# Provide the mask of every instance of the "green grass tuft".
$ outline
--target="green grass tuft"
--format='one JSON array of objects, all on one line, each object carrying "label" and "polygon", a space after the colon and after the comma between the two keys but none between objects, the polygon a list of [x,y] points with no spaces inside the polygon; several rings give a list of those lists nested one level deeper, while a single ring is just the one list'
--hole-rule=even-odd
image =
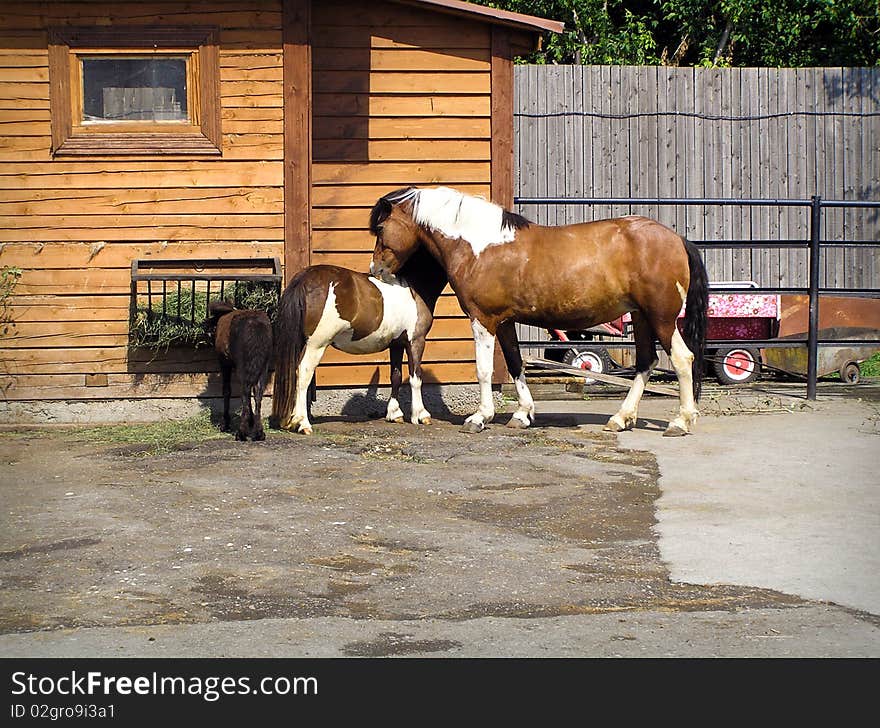
[{"label": "green grass tuft", "polygon": [[869,359],[860,364],[861,377],[880,377],[880,352],[877,352]]},{"label": "green grass tuft", "polygon": [[105,445],[127,446],[132,445],[144,445],[143,450],[137,448],[131,453],[146,456],[160,455],[178,450],[185,445],[196,444],[210,440],[230,437],[229,433],[222,433],[211,423],[209,411],[183,420],[168,420],[152,423],[125,425],[105,425],[70,429],[65,431],[66,436],[77,441]]}]

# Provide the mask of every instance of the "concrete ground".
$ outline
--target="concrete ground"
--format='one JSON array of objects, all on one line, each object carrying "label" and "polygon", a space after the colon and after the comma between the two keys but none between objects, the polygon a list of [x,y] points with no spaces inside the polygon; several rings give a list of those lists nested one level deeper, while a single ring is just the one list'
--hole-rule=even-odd
[{"label": "concrete ground", "polygon": [[538,423],[527,431],[508,430],[500,420],[480,435],[460,434],[455,416],[426,428],[344,418],[319,418],[313,438],[270,432],[266,443],[235,443],[229,436],[156,452],[148,444],[97,444],[81,430],[47,429],[0,433],[0,657],[329,657],[333,656],[540,657],[880,657],[880,642],[880,385],[823,385],[818,402],[805,402],[802,389],[707,390],[695,434],[680,439],[660,436],[675,403],[664,396],[644,399],[637,430],[616,435],[601,431],[619,397],[538,401]]}]

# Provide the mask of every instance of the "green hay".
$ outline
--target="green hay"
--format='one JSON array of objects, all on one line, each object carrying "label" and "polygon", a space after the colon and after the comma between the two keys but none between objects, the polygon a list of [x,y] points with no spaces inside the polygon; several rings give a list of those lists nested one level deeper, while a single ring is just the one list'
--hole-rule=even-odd
[{"label": "green hay", "polygon": [[[144,305],[143,293],[129,326],[129,347],[165,350],[173,346],[192,346],[197,348],[211,344],[204,326],[209,302],[205,291],[183,286],[178,294],[176,287],[164,295],[164,316],[163,311],[163,297],[161,291],[154,294],[151,309]],[[279,295],[274,283],[239,281],[225,288],[223,299],[236,303],[236,308],[265,310],[273,321],[277,312]],[[211,302],[221,300],[219,291],[211,291]]]},{"label": "green hay", "polygon": [[164,454],[178,450],[182,447],[214,439],[227,438],[227,434],[221,432],[210,422],[210,413],[206,412],[183,420],[166,420],[161,422],[129,425],[105,425],[70,429],[65,432],[66,437],[79,442],[89,442],[98,445],[139,446],[132,449],[131,455],[151,456]]}]

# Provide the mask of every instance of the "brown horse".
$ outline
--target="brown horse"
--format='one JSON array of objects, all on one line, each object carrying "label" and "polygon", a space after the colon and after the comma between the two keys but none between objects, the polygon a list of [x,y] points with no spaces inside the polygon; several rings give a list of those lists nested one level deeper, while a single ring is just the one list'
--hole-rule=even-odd
[{"label": "brown horse", "polygon": [[271,425],[311,435],[312,428],[309,418],[310,389],[316,368],[328,346],[353,354],[370,354],[389,349],[391,366],[391,393],[386,416],[387,421],[402,422],[404,418],[398,399],[402,376],[403,352],[407,354],[412,402],[411,420],[413,424],[429,424],[432,419],[421,398],[421,360],[437,300],[447,282],[446,272],[426,253],[415,255],[401,273],[400,279],[387,283],[362,273],[331,265],[310,266],[296,274],[282,294],[276,321],[276,361]]},{"label": "brown horse", "polygon": [[[708,277],[697,247],[658,222],[642,217],[633,216],[551,228],[537,225],[486,200],[451,189],[409,187],[379,198],[371,213],[370,229],[377,237],[371,270],[379,278],[397,272],[420,247],[429,251],[447,273],[463,311],[470,317],[475,340],[477,374],[480,386],[480,408],[465,421],[464,431],[479,432],[494,416],[491,383],[496,335],[518,392],[519,406],[507,426],[527,428],[534,419],[534,403],[525,381],[515,322],[546,328],[584,329],[613,320],[629,311],[633,318],[636,352],[636,376],[621,408],[605,425],[609,431],[623,431],[636,425],[638,405],[656,360],[655,338],[669,355],[679,381],[680,409],[664,434],[671,436],[687,434],[698,416],[695,403],[699,399],[708,302]],[[684,336],[677,328],[676,319],[685,304]]]}]

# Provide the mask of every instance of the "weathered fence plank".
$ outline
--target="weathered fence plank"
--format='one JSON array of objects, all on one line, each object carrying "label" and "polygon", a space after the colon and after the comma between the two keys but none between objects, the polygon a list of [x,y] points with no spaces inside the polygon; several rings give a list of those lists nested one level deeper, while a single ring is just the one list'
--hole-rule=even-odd
[{"label": "weathered fence plank", "polygon": [[[517,66],[515,70],[516,195],[576,197],[696,197],[805,199],[817,193],[825,199],[876,200],[880,194],[880,69],[712,69],[600,66]],[[720,208],[711,206],[673,209],[651,206],[530,206],[521,212],[544,224],[559,224],[638,212],[655,216],[694,240],[800,240],[808,238],[809,211],[793,207]],[[806,286],[807,262],[805,250],[767,249],[707,251],[710,276],[716,280],[749,279],[763,286]],[[850,249],[832,248],[824,252],[822,285],[880,288],[880,251],[875,248]],[[880,217],[875,210],[826,210],[822,235],[826,241],[880,241]]]}]

